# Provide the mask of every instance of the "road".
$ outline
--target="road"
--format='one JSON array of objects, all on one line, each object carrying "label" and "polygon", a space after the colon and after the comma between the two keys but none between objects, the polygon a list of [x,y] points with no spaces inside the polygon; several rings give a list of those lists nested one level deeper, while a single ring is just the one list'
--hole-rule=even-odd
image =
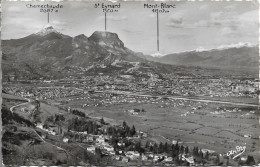
[{"label": "road", "polygon": [[[57,147],[56,148],[65,152],[68,159],[68,154],[69,154],[66,150],[58,146],[48,142],[41,137],[36,131],[34,128],[33,131],[41,140],[41,141],[49,144],[53,146],[53,147]],[[10,110],[13,114],[14,111],[14,108],[24,105],[25,105],[29,103],[33,101],[32,100],[28,98],[24,98],[26,101],[27,99],[27,102],[16,105],[11,107]]]},{"label": "road", "polygon": [[10,110],[13,114],[14,111],[14,108],[24,105],[25,105],[31,102],[33,100],[26,98],[23,99],[27,100],[27,102],[16,105],[11,107]]},{"label": "road", "polygon": [[240,106],[255,107],[259,107],[259,104],[252,104],[237,102],[222,101],[216,100],[199,99],[195,99],[191,97],[175,96],[170,96],[154,95],[149,95],[133,93],[126,93],[128,94],[118,92],[104,91],[95,91],[95,93],[111,93],[121,95],[126,95],[142,97],[148,97],[163,98],[167,98],[175,100],[180,100],[193,101],[198,102],[211,103],[226,104]]}]

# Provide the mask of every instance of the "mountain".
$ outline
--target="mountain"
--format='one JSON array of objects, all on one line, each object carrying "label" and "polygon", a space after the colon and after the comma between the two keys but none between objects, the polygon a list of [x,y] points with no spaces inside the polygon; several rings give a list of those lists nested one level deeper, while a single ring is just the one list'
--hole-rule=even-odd
[{"label": "mountain", "polygon": [[196,50],[186,52],[169,54],[161,57],[152,58],[150,55],[149,60],[157,61],[157,62],[175,65],[196,66],[205,68],[230,69],[236,69],[240,68],[247,69],[258,69],[259,65],[258,61],[259,59],[259,55],[258,46],[254,45],[240,43],[237,45],[230,45],[222,46],[216,49],[207,50],[200,48]]},{"label": "mountain", "polygon": [[217,69],[207,69],[203,67],[213,67],[218,65],[218,67],[229,66],[235,67],[240,65],[254,67],[255,65],[255,57],[257,50],[248,47],[232,48],[199,52],[194,51],[168,55],[163,56],[156,53],[157,57],[153,57],[145,55],[139,52],[135,52],[127,48],[116,33],[96,31],[89,38],[83,34],[73,37],[65,35],[57,31],[52,26],[48,25],[38,32],[20,39],[2,40],[2,59],[3,81],[17,79],[25,80],[36,79],[54,79],[70,77],[78,77],[90,75],[95,76],[102,75],[119,76],[128,75],[140,81],[144,78],[160,79],[169,73],[174,74],[174,76],[189,76],[220,75]]},{"label": "mountain", "polygon": [[51,78],[65,77],[69,75],[73,76],[78,75],[96,75],[99,73],[124,74],[129,74],[137,76],[143,76],[147,77],[152,74],[156,74],[159,75],[157,71],[159,66],[152,67],[156,63],[152,63],[141,57],[142,53],[136,53],[125,46],[116,33],[96,31],[89,38],[83,34],[73,37],[65,35],[57,31],[52,26],[48,25],[38,32],[19,39],[3,40],[2,43],[3,52],[2,61],[3,66],[4,80],[13,77],[24,79]]},{"label": "mountain", "polygon": [[158,52],[157,53],[151,54],[151,56],[157,58],[165,56],[164,55]]}]

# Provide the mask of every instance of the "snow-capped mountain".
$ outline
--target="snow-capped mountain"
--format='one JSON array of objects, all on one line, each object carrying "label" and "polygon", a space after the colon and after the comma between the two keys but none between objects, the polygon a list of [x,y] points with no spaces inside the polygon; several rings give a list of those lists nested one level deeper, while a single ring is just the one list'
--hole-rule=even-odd
[{"label": "snow-capped mountain", "polygon": [[43,36],[47,35],[51,33],[55,33],[60,34],[59,32],[54,29],[51,25],[48,24],[44,26],[39,32],[35,33],[36,35]]},{"label": "snow-capped mountain", "polygon": [[153,57],[158,58],[163,56],[165,55],[158,52],[155,53],[150,55]]},{"label": "snow-capped mountain", "polygon": [[223,50],[231,48],[235,48],[248,47],[255,47],[258,45],[247,42],[240,42],[238,43],[234,43],[226,45],[221,45],[215,48],[207,49],[202,47],[198,47],[198,48],[194,50],[190,50],[192,51],[201,52],[205,51],[218,50]]},{"label": "snow-capped mountain", "polygon": [[248,43],[243,43],[241,42],[237,44],[223,45],[222,45],[214,49],[207,49],[200,47],[194,50],[178,53],[169,54],[159,58],[153,60],[163,63],[171,64],[175,65],[198,66],[203,67],[226,68],[258,68],[258,60],[259,58],[258,45],[256,45]]},{"label": "snow-capped mountain", "polygon": [[226,45],[222,45],[217,48],[217,49],[221,49],[221,50],[225,49],[234,48],[249,47],[255,47],[258,45],[247,42],[238,42],[240,43]]}]

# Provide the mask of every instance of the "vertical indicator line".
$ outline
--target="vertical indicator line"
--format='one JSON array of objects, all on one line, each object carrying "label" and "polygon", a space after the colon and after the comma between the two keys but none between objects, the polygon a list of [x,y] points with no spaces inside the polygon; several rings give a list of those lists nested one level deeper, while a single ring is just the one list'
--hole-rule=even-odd
[{"label": "vertical indicator line", "polygon": [[48,13],[48,25],[49,23],[49,11]]},{"label": "vertical indicator line", "polygon": [[105,13],[105,32],[106,30],[106,11]]},{"label": "vertical indicator line", "polygon": [[159,13],[157,10],[157,50],[159,53]]}]

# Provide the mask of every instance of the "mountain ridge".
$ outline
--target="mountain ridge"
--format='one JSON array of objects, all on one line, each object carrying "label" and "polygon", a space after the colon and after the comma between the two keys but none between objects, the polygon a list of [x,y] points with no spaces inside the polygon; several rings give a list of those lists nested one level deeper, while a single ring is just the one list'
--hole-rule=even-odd
[{"label": "mountain ridge", "polygon": [[110,65],[116,61],[121,62],[125,61],[126,62],[146,62],[147,60],[139,57],[137,53],[125,47],[123,42],[121,41],[116,33],[96,31],[89,37],[82,34],[72,37],[62,34],[57,31],[51,26],[47,26],[37,33],[32,34],[23,38],[8,40],[3,40],[3,68],[6,75],[19,75],[22,73],[26,73],[28,77],[33,72],[35,77],[42,76],[59,76],[65,68],[67,66],[77,66],[90,69],[91,66],[97,66],[97,67]]},{"label": "mountain ridge", "polygon": [[[100,73],[105,73],[121,75],[133,75],[140,79],[143,77],[161,76],[162,73],[175,73],[179,75],[189,75],[193,76],[195,68],[185,69],[185,66],[194,66],[203,67],[200,62],[211,63],[204,60],[210,60],[210,59],[197,53],[190,54],[178,56],[171,56],[167,55],[159,58],[150,58],[142,53],[133,51],[127,48],[116,33],[99,31],[95,31],[89,38],[83,34],[72,37],[60,33],[51,26],[46,26],[41,32],[40,34],[35,33],[20,39],[2,40],[3,58],[2,60],[3,66],[4,81],[13,75],[22,78],[29,79],[50,78],[52,79],[65,77],[68,75],[96,75]],[[201,68],[197,68],[196,73],[202,70]],[[198,75],[204,75],[203,73]]]},{"label": "mountain ridge", "polygon": [[204,67],[219,68],[235,69],[238,68],[258,68],[258,61],[259,57],[258,50],[259,50],[258,45],[242,45],[238,46],[232,45],[234,46],[218,48],[207,50],[203,50],[199,51],[195,50],[177,53],[168,54],[163,56],[155,57],[147,55],[146,54],[145,58],[151,61],[154,61],[162,63],[175,65],[194,66]]}]

